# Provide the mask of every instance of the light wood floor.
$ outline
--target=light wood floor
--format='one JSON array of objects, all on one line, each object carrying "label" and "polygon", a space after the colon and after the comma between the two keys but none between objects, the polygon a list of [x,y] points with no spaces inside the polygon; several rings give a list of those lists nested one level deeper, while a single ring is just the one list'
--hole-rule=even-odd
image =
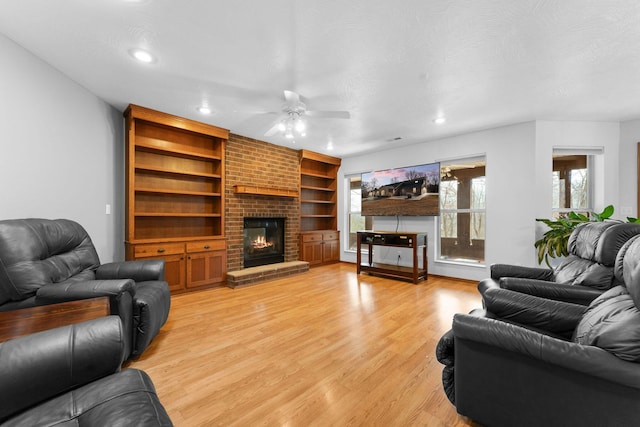
[{"label": "light wood floor", "polygon": [[355,273],[355,264],[341,263],[312,269],[306,273],[238,289],[218,288],[174,296],[169,320],[144,354],[126,365],[147,371],[154,381],[160,398],[176,426],[474,426],[471,421],[459,416],[442,391],[441,380],[442,367],[435,358],[434,350],[439,337],[450,328],[453,314],[480,307],[480,297],[473,282],[431,276],[418,284]]}]

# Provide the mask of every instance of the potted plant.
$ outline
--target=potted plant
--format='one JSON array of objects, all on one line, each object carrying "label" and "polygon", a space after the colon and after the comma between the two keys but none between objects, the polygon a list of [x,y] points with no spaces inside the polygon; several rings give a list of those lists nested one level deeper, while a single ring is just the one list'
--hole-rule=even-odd
[{"label": "potted plant", "polygon": [[[569,237],[573,231],[579,224],[587,222],[599,222],[611,219],[614,212],[614,206],[608,205],[601,213],[590,212],[586,215],[571,211],[567,215],[556,220],[544,219],[535,219],[545,224],[550,228],[544,234],[534,245],[537,250],[538,263],[541,264],[543,259],[551,269],[549,258],[563,257],[568,255],[568,241]],[[627,222],[640,223],[640,219],[636,218],[627,217]]]}]

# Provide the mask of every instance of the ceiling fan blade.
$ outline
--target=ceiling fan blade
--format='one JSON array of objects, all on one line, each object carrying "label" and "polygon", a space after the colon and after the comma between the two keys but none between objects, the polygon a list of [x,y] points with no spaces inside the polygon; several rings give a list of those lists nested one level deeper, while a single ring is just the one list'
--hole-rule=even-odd
[{"label": "ceiling fan blade", "polygon": [[308,110],[304,112],[306,115],[311,117],[328,118],[335,118],[348,119],[351,117],[349,111],[318,111]]},{"label": "ceiling fan blade", "polygon": [[300,102],[300,95],[297,93],[292,91],[284,90],[284,94],[285,98],[288,103],[296,104]]},{"label": "ceiling fan blade", "polygon": [[271,127],[264,133],[264,136],[269,137],[274,135],[279,131],[278,127],[281,121],[281,119],[279,119],[274,122],[273,123]]}]

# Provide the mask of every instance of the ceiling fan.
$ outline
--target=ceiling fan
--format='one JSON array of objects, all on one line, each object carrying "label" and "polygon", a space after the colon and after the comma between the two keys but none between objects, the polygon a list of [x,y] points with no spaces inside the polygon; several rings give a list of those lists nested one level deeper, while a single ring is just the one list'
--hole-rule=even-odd
[{"label": "ceiling fan", "polygon": [[349,119],[351,114],[347,111],[321,111],[307,110],[306,104],[301,101],[301,96],[296,92],[285,90],[284,95],[286,102],[282,108],[282,115],[278,118],[264,135],[268,137],[274,135],[278,132],[282,132],[285,138],[293,139],[295,130],[299,136],[304,136],[306,131],[306,124],[305,117],[332,118]]}]

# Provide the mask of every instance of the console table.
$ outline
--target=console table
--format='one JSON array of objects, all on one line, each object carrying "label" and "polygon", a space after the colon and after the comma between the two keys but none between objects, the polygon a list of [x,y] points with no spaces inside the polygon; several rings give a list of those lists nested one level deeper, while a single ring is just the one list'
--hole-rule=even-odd
[{"label": "console table", "polygon": [[19,309],[4,312],[0,312],[0,342],[41,331],[110,315],[110,307],[109,296],[98,297]]},{"label": "console table", "polygon": [[[383,275],[412,279],[413,283],[417,283],[421,279],[427,279],[428,270],[427,247],[427,233],[407,232],[369,231],[357,231],[357,273],[359,274],[363,271]],[[376,263],[373,262],[373,246],[382,246],[404,248],[411,248],[413,256],[412,259],[412,267],[408,267],[390,264]],[[362,249],[362,245],[366,245],[368,249],[368,258],[367,262],[363,262],[361,253]],[[422,248],[422,265],[419,265],[418,249]]]}]

